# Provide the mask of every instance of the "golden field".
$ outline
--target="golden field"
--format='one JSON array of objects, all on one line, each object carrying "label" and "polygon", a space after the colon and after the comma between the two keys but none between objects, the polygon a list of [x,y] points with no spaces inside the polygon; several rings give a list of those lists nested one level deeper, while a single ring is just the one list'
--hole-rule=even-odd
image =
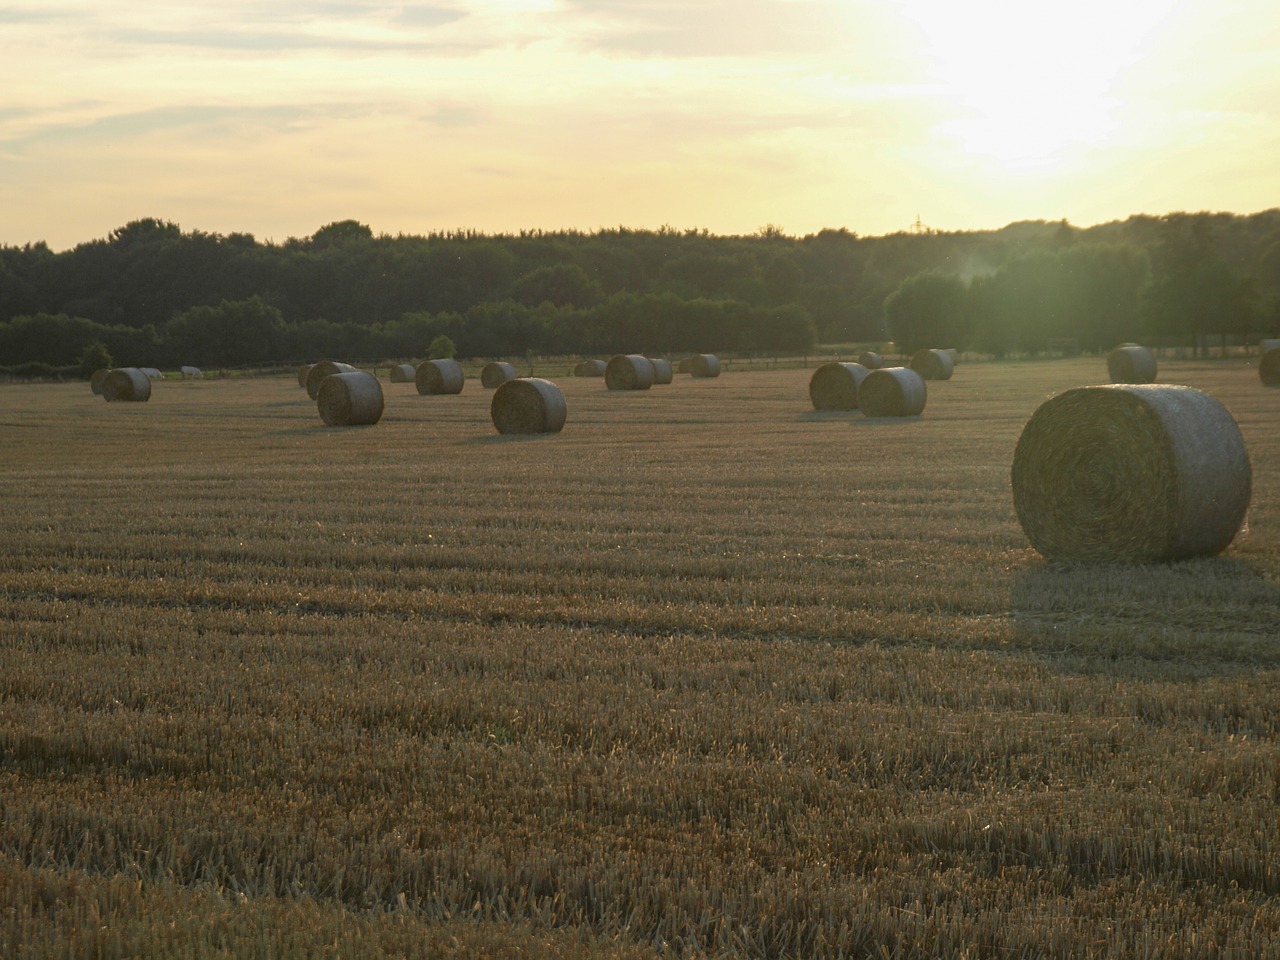
[{"label": "golden field", "polygon": [[958,365],[953,381],[931,382],[923,416],[894,421],[812,411],[806,369],[739,372],[620,394],[597,380],[554,376],[569,404],[563,433],[530,438],[499,437],[489,419],[490,392],[471,379],[459,397],[428,397],[384,381],[387,411],[375,427],[327,428],[293,376],[156,383],[149,403],[105,403],[84,385],[0,386],[0,957],[69,957],[1233,957],[1280,956],[1280,398],[1246,361],[1162,362],[1160,381],[1195,385],[1220,399],[1240,423],[1254,468],[1249,527],[1221,557],[1149,567],[1049,565],[1030,548],[1013,514],[1008,471],[1022,424],[1050,393],[1106,378],[1096,359]]}]

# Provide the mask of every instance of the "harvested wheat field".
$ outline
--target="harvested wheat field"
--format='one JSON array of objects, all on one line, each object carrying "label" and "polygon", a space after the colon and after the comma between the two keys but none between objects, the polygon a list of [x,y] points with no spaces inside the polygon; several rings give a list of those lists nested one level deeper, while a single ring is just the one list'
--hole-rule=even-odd
[{"label": "harvested wheat field", "polygon": [[[814,412],[805,368],[686,379],[642,398],[611,393],[585,377],[559,381],[572,415],[560,434],[497,436],[482,390],[436,405],[396,395],[375,429],[327,429],[293,377],[199,380],[140,404],[104,404],[82,385],[2,386],[5,506],[0,546],[0,957],[256,957],[1224,957],[1280,954],[1280,439],[1273,428],[1276,398],[1247,363],[1161,361],[1161,382],[1189,384],[1219,399],[1240,425],[1254,471],[1248,526],[1219,557],[1153,566],[1050,564],[1031,548],[1013,511],[1009,468],[1023,424],[1050,394],[1106,377],[1098,358],[1035,363],[975,364],[930,392],[928,416],[906,421]],[[147,450],[146,467],[102,451]]]}]

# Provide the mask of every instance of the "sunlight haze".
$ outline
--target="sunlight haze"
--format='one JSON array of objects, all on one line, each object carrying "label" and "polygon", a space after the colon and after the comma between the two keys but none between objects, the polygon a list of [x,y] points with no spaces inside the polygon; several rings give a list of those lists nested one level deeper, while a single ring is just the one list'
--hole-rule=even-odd
[{"label": "sunlight haze", "polygon": [[745,235],[771,224],[797,236],[831,227],[873,236],[905,229],[917,218],[941,230],[989,229],[1022,219],[1065,219],[1082,226],[1143,213],[1209,210],[1248,213],[1276,206],[1280,164],[1280,7],[1257,0],[1086,0],[1070,5],[1002,0],[861,0],[441,0],[435,3],[297,2],[144,3],[0,0],[0,244],[46,243],[62,250],[145,216],[168,220],[189,231],[242,232],[278,242],[350,217],[381,233],[673,227]]}]

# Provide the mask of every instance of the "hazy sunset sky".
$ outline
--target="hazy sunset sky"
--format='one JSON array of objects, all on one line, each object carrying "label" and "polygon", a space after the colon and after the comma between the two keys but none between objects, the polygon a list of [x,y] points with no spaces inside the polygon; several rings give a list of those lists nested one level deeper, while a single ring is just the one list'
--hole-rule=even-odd
[{"label": "hazy sunset sky", "polygon": [[796,236],[833,226],[875,236],[906,228],[917,218],[944,231],[995,228],[1020,219],[1063,219],[1082,226],[1142,213],[1209,210],[1250,213],[1280,205],[1280,5],[1273,0],[787,0],[492,0],[163,3],[128,0],[0,0],[0,244],[46,241],[59,251],[145,216],[176,222],[185,231],[248,232],[265,241],[304,237],[333,220],[358,219],[378,233],[662,226],[744,235],[771,223]]}]

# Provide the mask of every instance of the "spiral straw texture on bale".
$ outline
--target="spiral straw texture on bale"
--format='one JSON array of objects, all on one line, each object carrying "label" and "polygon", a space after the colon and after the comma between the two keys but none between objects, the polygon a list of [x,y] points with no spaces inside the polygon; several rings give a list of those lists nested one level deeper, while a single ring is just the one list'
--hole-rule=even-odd
[{"label": "spiral straw texture on bale", "polygon": [[607,362],[605,376],[606,385],[609,390],[648,390],[654,384],[654,366],[648,359],[640,355],[616,355]]},{"label": "spiral straw texture on bale", "polygon": [[390,369],[389,380],[393,383],[404,383],[415,382],[415,375],[416,371],[414,365],[406,363],[400,364],[392,365]]},{"label": "spiral straw texture on bale", "polygon": [[858,389],[862,381],[870,372],[863,364],[846,362],[830,362],[821,365],[814,371],[809,384],[809,395],[814,408],[821,411],[850,411],[858,408]]},{"label": "spiral straw texture on bale", "polygon": [[717,356],[709,354],[699,354],[690,357],[689,371],[693,378],[714,378],[719,376],[721,371],[721,365]]},{"label": "spiral straw texture on bale", "polygon": [[323,360],[312,365],[306,376],[305,384],[309,397],[314,400],[318,398],[318,392],[321,384],[325,378],[331,375],[342,373],[357,372],[355,367],[345,363],[328,360]]},{"label": "spiral straw texture on bale", "polygon": [[1110,351],[1107,356],[1107,365],[1109,378],[1113,384],[1149,384],[1155,381],[1157,374],[1157,362],[1150,350],[1140,345],[1122,345]]},{"label": "spiral straw texture on bale", "polygon": [[100,368],[92,373],[90,380],[91,391],[95,395],[102,395],[102,390],[103,382],[110,371],[110,368]]},{"label": "spiral straw texture on bale", "polygon": [[481,375],[481,382],[483,387],[493,389],[508,381],[517,377],[517,371],[511,363],[500,361],[491,361],[482,368]]},{"label": "spiral straw texture on bale", "polygon": [[599,359],[585,359],[576,364],[574,368],[574,377],[604,377],[606,368],[606,362]]},{"label": "spiral straw texture on bale", "polygon": [[880,369],[884,364],[882,356],[878,353],[873,351],[863,351],[859,356],[857,362],[868,370]]},{"label": "spiral straw texture on bale", "polygon": [[567,410],[564,396],[559,387],[550,381],[540,378],[518,378],[507,381],[498,387],[491,400],[491,418],[500,434],[533,434],[558,433],[564,426]]},{"label": "spiral straw texture on bale", "polygon": [[376,376],[364,371],[352,371],[332,374],[324,378],[320,385],[316,399],[318,411],[327,426],[352,426],[377,424],[384,411],[384,397],[381,385]]},{"label": "spiral straw texture on bale", "polygon": [[152,391],[150,378],[138,367],[110,369],[103,380],[101,393],[106,401],[123,401],[144,402],[149,400]]},{"label": "spiral straw texture on bale", "polygon": [[953,361],[950,355],[946,350],[934,349],[922,349],[913,354],[910,363],[910,368],[916,371],[924,380],[948,380],[952,377],[954,369]]},{"label": "spiral straw texture on bale", "polygon": [[1275,386],[1280,385],[1280,347],[1266,350],[1262,355],[1259,365],[1259,375],[1262,383],[1267,386]]},{"label": "spiral straw texture on bale", "polygon": [[417,392],[421,395],[452,395],[461,393],[465,382],[464,372],[458,362],[452,359],[443,358],[424,361],[415,370],[415,381]]},{"label": "spiral straw texture on bale", "polygon": [[649,358],[653,368],[653,381],[654,385],[663,385],[672,384],[674,377],[674,372],[670,361],[664,358]]},{"label": "spiral straw texture on bale", "polygon": [[904,367],[888,367],[868,372],[859,385],[858,405],[867,417],[902,417],[919,415],[924,409],[927,397],[927,389],[924,379],[914,370]]},{"label": "spiral straw texture on bale", "polygon": [[308,376],[314,364],[304,364],[299,366],[296,372],[297,380],[299,387],[306,388]]},{"label": "spiral straw texture on bale", "polygon": [[1190,387],[1166,385],[1102,385],[1070,389],[1045,401],[1026,423],[1015,449],[1011,475],[1015,512],[1032,546],[1048,559],[1144,563],[1213,555],[1224,549],[1241,529],[1251,498],[1251,467],[1241,433],[1229,412],[1214,398]]}]

